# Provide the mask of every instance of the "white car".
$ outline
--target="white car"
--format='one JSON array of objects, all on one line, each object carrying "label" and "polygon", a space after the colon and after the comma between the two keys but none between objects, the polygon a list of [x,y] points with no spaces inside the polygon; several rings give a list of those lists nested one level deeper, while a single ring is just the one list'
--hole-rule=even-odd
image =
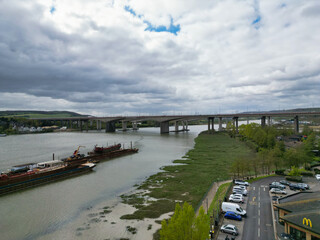
[{"label": "white car", "polygon": [[244,189],[237,188],[237,187],[236,185],[233,189],[233,194],[238,193],[236,194],[241,194],[245,196],[247,196],[248,193],[247,190],[242,190]]},{"label": "white car", "polygon": [[317,180],[320,180],[320,174],[316,174],[315,176]]},{"label": "white car", "polygon": [[286,195],[287,194],[285,190],[283,190],[276,188],[272,188],[270,191],[270,193],[281,194],[285,194]]},{"label": "white car", "polygon": [[239,234],[239,232],[236,226],[231,224],[226,224],[228,225],[222,225],[220,229],[222,231],[220,232],[227,233],[231,234],[235,236]]},{"label": "white car", "polygon": [[242,196],[236,196],[232,194],[231,196],[230,194],[229,201],[231,202],[244,203],[244,200]]},{"label": "white car", "polygon": [[246,186],[244,185],[237,185],[233,187],[233,189],[237,188],[238,189],[247,190]]},{"label": "white car", "polygon": [[237,185],[242,185],[249,186],[249,183],[245,181],[241,180],[234,180],[234,183]]}]

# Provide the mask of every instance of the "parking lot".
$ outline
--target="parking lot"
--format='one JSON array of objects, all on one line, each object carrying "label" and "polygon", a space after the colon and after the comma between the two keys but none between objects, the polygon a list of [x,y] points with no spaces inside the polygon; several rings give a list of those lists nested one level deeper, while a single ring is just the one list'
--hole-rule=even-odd
[{"label": "parking lot", "polygon": [[[234,220],[226,219],[223,220],[223,225],[228,224],[234,225],[238,228],[239,232],[239,236],[233,236],[230,234],[222,233],[220,232],[217,239],[224,240],[228,234],[230,240],[232,236],[235,239],[251,240],[255,240],[259,239],[266,240],[275,239],[274,230],[275,230],[277,235],[284,231],[283,226],[277,223],[275,219],[277,219],[277,212],[272,212],[271,209],[272,207],[271,202],[272,196],[277,196],[281,197],[286,195],[279,194],[277,193],[273,194],[269,193],[269,184],[276,181],[284,180],[284,177],[270,177],[258,180],[254,182],[247,188],[248,192],[248,196],[244,198],[246,202],[242,203],[238,203],[247,213],[247,217],[242,219],[242,221],[238,221]],[[305,178],[304,182],[307,182],[310,186],[311,191],[320,191],[320,183],[313,178]],[[288,185],[285,190],[288,195],[298,192],[296,191],[290,190]]]}]

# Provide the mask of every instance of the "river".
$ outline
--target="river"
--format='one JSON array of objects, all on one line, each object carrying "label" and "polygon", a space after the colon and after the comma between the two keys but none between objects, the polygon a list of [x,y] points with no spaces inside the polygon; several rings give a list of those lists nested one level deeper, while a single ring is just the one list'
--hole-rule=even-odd
[{"label": "river", "polygon": [[137,131],[132,131],[111,133],[97,132],[80,133],[76,132],[65,132],[41,134],[15,135],[0,138],[0,169],[5,170],[15,165],[31,162],[51,161],[53,152],[56,159],[62,158],[71,155],[79,145],[86,146],[79,149],[82,154],[91,151],[95,144],[107,146],[116,143],[122,143],[129,148],[131,141],[134,147],[139,148],[139,153],[118,158],[98,164],[93,172],[7,195],[0,197],[0,239],[12,240],[55,239],[85,239],[77,229],[82,231],[81,224],[86,225],[86,235],[93,239],[117,239],[123,236],[106,236],[102,234],[103,228],[92,228],[94,221],[87,224],[89,216],[99,212],[102,206],[108,206],[116,204],[121,200],[118,196],[132,190],[134,185],[140,183],[149,176],[159,171],[160,166],[171,164],[173,160],[181,158],[194,144],[194,138],[202,131],[206,129],[206,125],[200,126],[189,126],[190,132],[171,133],[164,135],[159,135],[159,128],[142,128]]}]

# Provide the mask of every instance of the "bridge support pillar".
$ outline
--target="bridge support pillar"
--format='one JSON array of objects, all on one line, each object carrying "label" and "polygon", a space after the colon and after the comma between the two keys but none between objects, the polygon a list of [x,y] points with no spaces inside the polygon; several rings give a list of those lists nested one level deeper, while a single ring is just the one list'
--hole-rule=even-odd
[{"label": "bridge support pillar", "polygon": [[166,122],[160,122],[160,132],[161,134],[168,133],[169,133],[169,121],[164,121]]},{"label": "bridge support pillar", "polygon": [[115,132],[115,122],[113,121],[109,121],[111,122],[106,122],[106,127],[105,132]]},{"label": "bridge support pillar", "polygon": [[134,130],[138,130],[138,126],[137,122],[132,122],[133,131]]},{"label": "bridge support pillar", "polygon": [[177,121],[174,122],[175,128],[175,132],[178,132],[179,130],[179,122]]},{"label": "bridge support pillar", "polygon": [[268,126],[271,126],[271,116],[268,116],[267,119]]},{"label": "bridge support pillar", "polygon": [[185,121],[181,121],[182,125],[182,130],[185,131],[186,130]]},{"label": "bridge support pillar", "polygon": [[122,131],[127,131],[127,121],[122,121]]},{"label": "bridge support pillar", "polygon": [[83,129],[83,124],[81,120],[79,120],[80,126],[80,131],[84,130]]},{"label": "bridge support pillar", "polygon": [[188,126],[188,121],[185,121],[185,131],[189,131]]},{"label": "bridge support pillar", "polygon": [[236,133],[239,133],[238,124],[238,117],[233,117],[233,125],[234,123]]},{"label": "bridge support pillar", "polygon": [[209,133],[213,133],[214,131],[214,117],[209,117],[208,120],[208,131]]},{"label": "bridge support pillar", "polygon": [[262,116],[261,119],[261,126],[264,127],[266,126],[266,116]]},{"label": "bridge support pillar", "polygon": [[88,121],[85,121],[86,132],[88,132]]},{"label": "bridge support pillar", "polygon": [[295,116],[294,121],[294,129],[295,133],[297,133],[298,135],[299,131],[299,120],[298,116]]},{"label": "bridge support pillar", "polygon": [[219,117],[219,129],[217,130],[222,131],[222,117]]},{"label": "bridge support pillar", "polygon": [[96,120],[96,126],[97,130],[101,130],[101,120]]}]

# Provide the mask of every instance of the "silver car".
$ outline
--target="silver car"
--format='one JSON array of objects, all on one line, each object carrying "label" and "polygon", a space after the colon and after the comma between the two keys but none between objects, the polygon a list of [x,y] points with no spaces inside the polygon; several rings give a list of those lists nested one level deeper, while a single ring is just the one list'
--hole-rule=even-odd
[{"label": "silver car", "polygon": [[243,196],[240,196],[230,195],[229,200],[231,202],[244,203],[244,201]]},{"label": "silver car", "polygon": [[285,190],[283,190],[276,188],[272,188],[270,191],[270,193],[279,194],[285,194],[286,195],[287,194]]},{"label": "silver car", "polygon": [[225,224],[227,225],[222,225],[221,229],[220,227],[221,232],[226,233],[227,233],[231,234],[235,236],[239,234],[237,227],[231,224]]}]

